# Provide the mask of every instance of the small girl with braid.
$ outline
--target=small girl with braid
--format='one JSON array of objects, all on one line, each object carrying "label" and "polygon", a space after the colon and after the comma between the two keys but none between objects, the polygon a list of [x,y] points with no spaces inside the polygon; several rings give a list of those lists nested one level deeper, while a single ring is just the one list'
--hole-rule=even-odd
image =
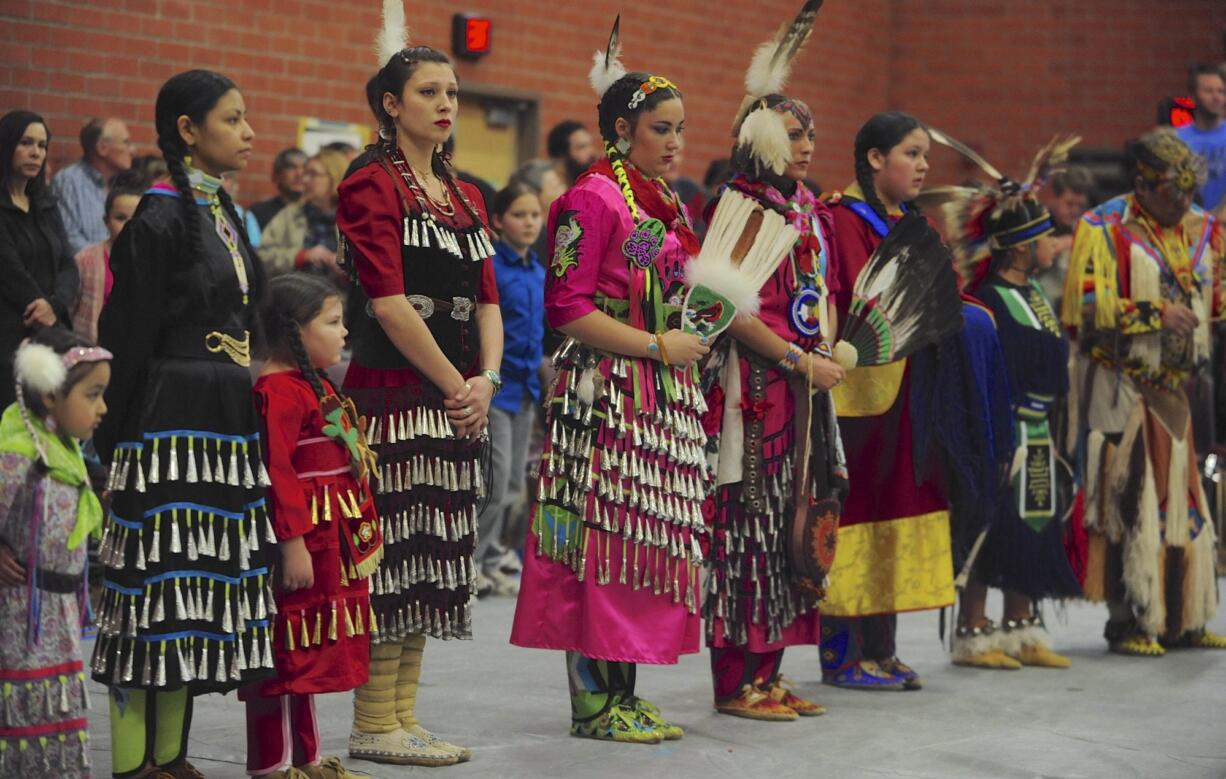
[{"label": "small girl with braid", "polygon": [[270,514],[280,553],[274,575],[276,610],[273,641],[276,676],[239,691],[246,704],[248,739],[247,771],[253,776],[287,779],[344,779],[361,776],[347,771],[336,757],[322,757],[313,695],[354,689],[367,681],[371,624],[368,578],[382,557],[382,541],[368,477],[375,465],[351,402],[338,394],[323,372],[340,361],[346,333],[340,292],[329,282],[314,274],[294,273],[272,279],[260,315],[267,342],[264,367],[253,391],[265,425]]}]

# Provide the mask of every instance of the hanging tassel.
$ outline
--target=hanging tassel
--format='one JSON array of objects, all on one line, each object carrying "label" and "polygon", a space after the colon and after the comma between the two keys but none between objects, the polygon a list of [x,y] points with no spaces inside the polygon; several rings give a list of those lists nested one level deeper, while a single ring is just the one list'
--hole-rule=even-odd
[{"label": "hanging tassel", "polygon": [[346,631],[346,636],[351,639],[355,634],[355,628],[348,604],[347,603],[342,606],[342,609],[344,615]]},{"label": "hanging tassel", "polygon": [[178,509],[172,509],[169,521],[170,527],[170,552],[176,554],[182,552],[177,515]]},{"label": "hanging tassel", "polygon": [[264,463],[261,457],[259,464],[258,484],[262,487],[267,487],[271,486],[271,481]]},{"label": "hanging tassel", "polygon": [[210,438],[202,438],[202,453],[201,462],[202,470],[201,477],[203,482],[210,483],[214,482],[212,465],[208,453],[208,443]]},{"label": "hanging tassel", "polygon": [[151,443],[152,445],[152,451],[148,481],[153,484],[159,483],[160,477],[159,454],[159,443],[160,439],[154,438]]},{"label": "hanging tassel", "polygon": [[175,610],[176,618],[182,620],[187,618],[187,611],[184,602],[181,587],[177,580],[172,585],[175,595]]},{"label": "hanging tassel", "polygon": [[255,479],[251,468],[249,446],[248,442],[244,441],[243,446],[242,458],[243,462],[243,475],[242,486],[247,489],[251,489],[255,487]]},{"label": "hanging tassel", "polygon": [[197,483],[198,477],[194,451],[194,440],[192,436],[187,436],[187,460],[186,483]]},{"label": "hanging tassel", "polygon": [[300,619],[299,619],[301,630],[300,644],[304,649],[310,647],[310,637],[307,624],[307,617],[305,612],[300,612]]},{"label": "hanging tassel", "polygon": [[225,482],[230,486],[240,486],[238,466],[238,442],[231,440],[230,442],[231,450],[228,475]]},{"label": "hanging tassel", "polygon": [[192,520],[192,509],[187,509],[187,555],[189,560],[194,561],[198,559],[198,546],[196,542],[196,532],[195,524]]},{"label": "hanging tassel", "polygon": [[144,493],[146,490],[146,483],[143,468],[141,462],[141,449],[133,450],[133,463],[136,469],[136,489],[138,493]]},{"label": "hanging tassel", "polygon": [[170,436],[169,459],[169,463],[167,477],[167,481],[177,481],[179,477],[178,470],[177,448],[176,443],[176,436]]},{"label": "hanging tassel", "polygon": [[163,622],[165,618],[165,611],[164,604],[166,583],[162,582],[157,585],[159,590],[158,595],[154,597],[153,623],[158,624]]},{"label": "hanging tassel", "polygon": [[214,482],[220,484],[225,483],[226,475],[226,471],[224,465],[222,453],[222,439],[214,439],[215,447],[215,462],[213,472]]}]

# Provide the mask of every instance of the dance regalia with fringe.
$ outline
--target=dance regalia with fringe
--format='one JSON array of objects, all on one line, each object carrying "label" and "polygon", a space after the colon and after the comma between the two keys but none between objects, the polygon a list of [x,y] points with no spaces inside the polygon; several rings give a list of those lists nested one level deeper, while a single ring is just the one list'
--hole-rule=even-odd
[{"label": "dance regalia with fringe", "polygon": [[377,566],[383,550],[369,481],[353,476],[351,451],[343,441],[341,429],[355,437],[361,433],[334,413],[341,408],[331,387],[322,376],[330,410],[327,416],[312,386],[297,370],[263,375],[254,386],[256,402],[266,423],[265,436],[269,459],[271,520],[279,542],[301,537],[310,556],[315,584],[301,590],[275,593],[278,611],[274,627],[274,651],[277,676],[258,685],[260,696],[348,691],[366,682],[371,618],[368,577]]},{"label": "dance regalia with fringe", "polygon": [[[869,616],[943,607],[953,602],[949,520],[946,500],[937,481],[930,474],[918,485],[912,439],[911,382],[907,360],[876,367],[855,368],[833,392],[846,451],[851,486],[840,521],[838,549],[822,613],[837,616]],[[832,205],[841,290],[851,291],[857,276],[889,228],[858,196],[859,188],[853,185]],[[841,321],[845,321],[849,293],[836,298]]]},{"label": "dance regalia with fringe", "polygon": [[438,638],[471,638],[470,596],[475,578],[473,563],[478,498],[483,494],[482,442],[458,439],[445,413],[443,394],[404,357],[382,329],[368,301],[394,295],[407,295],[451,365],[468,379],[481,369],[477,305],[498,303],[490,245],[484,233],[484,204],[477,189],[463,182],[454,182],[478,211],[482,223],[475,223],[464,208],[460,191],[452,190],[453,217],[416,198],[397,166],[382,152],[342,182],[336,221],[351,254],[361,294],[347,313],[354,353],[343,387],[367,421],[367,438],[377,457],[381,476],[374,496],[384,544],[384,558],[372,577],[372,602],[378,629],[374,642],[401,642],[407,635],[422,633]]},{"label": "dance regalia with fringe", "polygon": [[1055,416],[1068,391],[1067,343],[1055,314],[1036,281],[1018,287],[994,275],[976,289],[975,295],[993,312],[1012,396],[1014,440],[1020,448],[1021,468],[1013,478],[1008,493],[991,502],[994,517],[975,566],[976,579],[986,585],[1021,594],[1033,599],[1078,597],[1082,591],[1063,548],[1062,491],[1057,488],[1061,473],[1056,462],[1060,444]]},{"label": "dance regalia with fringe", "polygon": [[[701,417],[706,408],[693,368],[670,368],[655,360],[611,355],[569,338],[554,356],[559,373],[546,405],[545,438],[535,511],[511,641],[518,646],[574,651],[597,660],[667,664],[699,649],[698,576],[705,533],[701,507],[709,482]],[[545,299],[548,324],[556,329],[597,310],[639,329],[660,333],[679,326],[685,266],[698,247],[681,209],[667,206],[661,194],[634,189],[641,211],[666,223],[662,249],[647,270],[629,261],[622,247],[636,226],[607,162],[600,162],[552,206],[548,226],[554,238]]]},{"label": "dance regalia with fringe", "polygon": [[[0,776],[89,777],[86,709],[88,700],[81,648],[81,628],[87,608],[85,574],[87,552],[86,535],[97,533],[101,511],[93,494],[78,445],[53,439],[40,420],[30,418],[48,459],[43,461],[15,403],[0,417],[0,542],[8,547],[29,575],[27,585],[0,588],[0,622],[7,632],[0,640]],[[93,512],[80,510],[85,500],[93,500]],[[92,516],[92,529],[85,517]]]},{"label": "dance regalia with fringe", "polygon": [[[717,382],[707,391],[709,436],[719,435],[720,453],[709,559],[710,577],[703,609],[709,647],[741,647],[753,653],[773,652],[789,645],[820,643],[816,593],[804,591],[790,569],[787,540],[795,508],[796,466],[806,450],[805,431],[797,427],[801,419],[811,416],[810,473],[819,483],[817,498],[846,493],[846,469],[837,456],[838,431],[828,413],[824,393],[815,396],[811,413],[806,411],[808,389],[803,382],[730,339],[723,339],[729,360]],[[815,306],[827,304],[828,296],[837,291],[838,271],[832,248],[833,221],[829,210],[800,183],[790,199],[776,189],[741,175],[730,186],[785,216],[802,237],[760,292],[761,306],[757,316],[773,333],[809,353],[832,334],[821,332]]]},{"label": "dance regalia with fringe", "polygon": [[[1130,603],[1136,625],[1107,625],[1111,641],[1135,630],[1173,640],[1201,630],[1217,610],[1214,532],[1198,473],[1187,397],[1181,385],[1209,358],[1210,322],[1223,317],[1222,264],[1226,249],[1219,223],[1194,204],[1177,227],[1164,228],[1143,211],[1133,194],[1125,194],[1089,211],[1082,219],[1075,234],[1061,316],[1065,324],[1079,330],[1081,353],[1075,379],[1084,430],[1085,526],[1090,536],[1084,592],[1089,599]],[[1201,322],[1190,338],[1162,327],[1162,307],[1175,302],[1190,308]],[[1083,319],[1082,305],[1093,309]]]},{"label": "dance regalia with fringe", "polygon": [[[110,459],[111,507],[99,558],[105,569],[92,671],[94,679],[110,686],[172,690],[185,685],[191,695],[237,688],[269,674],[273,664],[270,624],[273,611],[267,556],[275,539],[267,515],[259,422],[252,402],[250,373],[239,345],[247,340],[253,317],[249,301],[257,300],[263,275],[226,216],[214,217],[206,201],[196,200],[201,246],[190,252],[180,197],[173,188],[151,188],[116,242],[110,259],[116,283],[99,322],[100,343],[113,353],[112,378],[106,396],[109,412],[94,438],[99,454]],[[244,290],[235,262],[241,261],[251,290]],[[227,239],[237,248],[238,261],[227,247]]]}]

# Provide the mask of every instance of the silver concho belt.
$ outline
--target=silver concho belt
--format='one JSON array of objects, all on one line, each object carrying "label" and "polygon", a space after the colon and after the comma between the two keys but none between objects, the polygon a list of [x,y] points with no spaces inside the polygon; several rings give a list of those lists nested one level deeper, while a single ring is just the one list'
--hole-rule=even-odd
[{"label": "silver concho belt", "polygon": [[[469,321],[476,303],[472,298],[462,297],[452,297],[450,301],[433,298],[428,296],[414,294],[404,296],[423,319],[429,319],[436,311],[449,312],[452,319],[459,321]],[[368,302],[366,308],[368,316],[374,317],[373,303]]]}]

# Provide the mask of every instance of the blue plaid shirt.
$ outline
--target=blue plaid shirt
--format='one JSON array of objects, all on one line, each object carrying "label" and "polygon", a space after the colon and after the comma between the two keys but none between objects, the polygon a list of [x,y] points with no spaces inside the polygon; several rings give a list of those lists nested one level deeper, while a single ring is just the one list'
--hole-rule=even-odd
[{"label": "blue plaid shirt", "polygon": [[107,193],[102,174],[84,159],[57,172],[53,180],[53,188],[73,256],[85,246],[106,240],[109,236],[104,220],[105,202]]},{"label": "blue plaid shirt", "polygon": [[493,400],[493,406],[512,414],[518,413],[525,398],[530,397],[533,402],[539,402],[541,395],[539,368],[543,353],[545,269],[534,250],[529,249],[526,257],[522,257],[506,242],[496,241],[494,262],[504,333],[504,347],[500,373],[503,380],[502,390]]}]

